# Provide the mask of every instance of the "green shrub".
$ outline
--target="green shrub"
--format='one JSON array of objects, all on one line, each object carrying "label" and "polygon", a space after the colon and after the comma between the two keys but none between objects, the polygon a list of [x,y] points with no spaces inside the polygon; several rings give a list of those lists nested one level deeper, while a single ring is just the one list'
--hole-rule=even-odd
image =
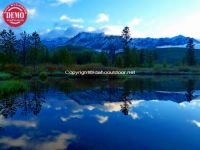
[{"label": "green shrub", "polygon": [[48,73],[46,72],[41,72],[39,75],[40,79],[44,80],[48,78]]},{"label": "green shrub", "polygon": [[7,80],[11,78],[12,76],[12,75],[8,73],[0,72],[0,80]]},{"label": "green shrub", "polygon": [[22,81],[16,80],[11,80],[7,81],[2,81],[0,84],[0,97],[13,95],[17,94],[21,92],[23,92],[29,89],[28,88],[28,87],[26,83]]}]

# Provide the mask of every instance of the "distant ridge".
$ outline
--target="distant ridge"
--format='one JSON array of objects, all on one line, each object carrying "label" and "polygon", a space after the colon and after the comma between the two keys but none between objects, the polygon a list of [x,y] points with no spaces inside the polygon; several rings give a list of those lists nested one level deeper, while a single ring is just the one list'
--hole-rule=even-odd
[{"label": "distant ridge", "polygon": [[[122,40],[120,36],[105,35],[104,33],[81,32],[72,38],[59,38],[48,40],[43,40],[43,43],[48,47],[52,47],[52,43],[56,46],[61,46],[68,45],[75,46],[79,46],[95,50],[97,51],[102,50],[107,50],[112,48],[113,49],[120,50],[124,47],[123,46]],[[188,37],[182,36],[183,35],[179,35],[171,38],[137,38],[131,39],[130,43],[130,47],[133,48],[143,49],[162,48],[177,47],[181,48],[185,47],[188,41]],[[200,48],[200,41],[194,39],[194,43],[198,46],[195,48]]]}]

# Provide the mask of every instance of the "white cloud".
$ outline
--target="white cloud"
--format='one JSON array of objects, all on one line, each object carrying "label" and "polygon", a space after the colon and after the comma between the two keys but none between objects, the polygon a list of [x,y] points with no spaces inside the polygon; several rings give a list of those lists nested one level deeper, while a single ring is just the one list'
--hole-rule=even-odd
[{"label": "white cloud", "polygon": [[[57,26],[52,30],[64,30],[67,29],[59,26]],[[51,29],[50,31],[52,31]]]},{"label": "white cloud", "polygon": [[193,120],[192,123],[193,123],[198,127],[200,128],[200,122],[195,120]]},{"label": "white cloud", "polygon": [[72,119],[81,119],[83,117],[80,115],[72,115],[68,117],[60,117],[61,121],[66,122]]},{"label": "white cloud", "polygon": [[108,120],[108,116],[104,116],[96,115],[96,117],[99,123],[102,124],[106,123]]},{"label": "white cloud", "polygon": [[139,18],[135,18],[129,22],[128,25],[130,28],[134,28],[134,27],[139,25],[141,23],[141,19]]},{"label": "white cloud", "polygon": [[142,38],[146,37],[146,34],[139,30],[135,28],[130,28],[131,32],[131,36],[135,38],[141,38],[144,37]]},{"label": "white cloud", "polygon": [[83,109],[81,108],[77,108],[73,110],[72,113],[78,113],[83,112]]},{"label": "white cloud", "polygon": [[41,4],[47,4],[43,1],[39,0],[19,0],[24,4],[25,3],[29,5],[34,5],[43,3]]},{"label": "white cloud", "polygon": [[[119,25],[107,25],[109,26],[105,26],[100,29],[100,31],[102,31],[107,35],[116,35],[120,36],[124,27],[125,26]],[[130,28],[131,34],[131,36],[135,38],[138,37],[143,37],[146,35],[144,34],[135,28]]]},{"label": "white cloud", "polygon": [[200,12],[195,12],[187,15],[183,15],[178,17],[173,17],[169,19],[164,18],[162,19],[156,19],[152,21],[146,23],[144,23],[149,25],[142,30],[142,31],[145,35],[145,36],[157,38],[162,37],[171,37],[179,35],[190,36],[190,37],[199,38],[200,36],[199,30],[200,24],[199,17],[200,19]]},{"label": "white cloud", "polygon": [[12,120],[4,119],[4,117],[2,116],[0,116],[0,125],[3,126],[14,126],[19,127],[32,128],[36,128],[37,127],[37,123],[34,121],[26,121],[16,120]]},{"label": "white cloud", "polygon": [[29,140],[32,139],[26,135],[22,135],[22,136],[17,138],[5,137],[1,137],[0,142],[1,145],[3,145],[3,148],[6,149],[16,147],[21,147],[23,149],[33,149],[38,150],[36,149],[45,150],[54,150],[67,149],[72,140],[74,140],[76,137],[76,135],[69,133],[62,133],[56,136],[51,138],[51,139],[44,141],[39,140],[37,141],[33,141]]},{"label": "white cloud", "polygon": [[109,15],[104,13],[101,13],[97,16],[96,23],[102,23],[109,22]]},{"label": "white cloud", "polygon": [[131,119],[135,119],[134,120],[139,118],[138,114],[134,112],[130,112],[129,115],[133,118]]},{"label": "white cloud", "polygon": [[[117,102],[113,103],[104,103],[103,110],[103,111],[108,112],[117,112],[121,110],[121,105],[124,103],[122,102]],[[132,100],[131,103],[130,108],[134,107],[138,107],[141,102],[142,104],[143,100],[136,100],[138,101]]]},{"label": "white cloud", "polygon": [[115,25],[117,24],[112,25],[112,24],[101,27],[100,28],[105,34],[110,35],[121,35],[122,30],[126,25],[130,27],[132,37],[136,38],[137,37],[151,37],[155,38],[166,37],[171,37],[176,36],[181,34],[185,36],[190,36],[195,38],[199,38],[200,36],[199,30],[200,24],[200,22],[198,18],[200,18],[200,12],[194,12],[196,13],[188,14],[188,16],[182,16],[178,18],[172,18],[168,19],[164,18],[163,19],[157,18],[144,21],[142,18],[134,18],[126,23]]},{"label": "white cloud", "polygon": [[63,109],[60,107],[56,107],[55,110],[59,111],[59,110]]},{"label": "white cloud", "polygon": [[17,147],[25,147],[27,145],[27,141],[31,138],[25,135],[24,135],[18,138],[12,139],[14,138],[6,137],[1,137],[0,142],[0,144],[2,144],[6,147],[4,148]]},{"label": "white cloud", "polygon": [[63,133],[61,134],[56,137],[52,141],[48,141],[40,144],[38,146],[37,144],[37,149],[44,150],[56,150],[67,149],[69,145],[71,142],[72,139],[73,141],[76,137],[76,135],[72,134],[67,134]]},{"label": "white cloud", "polygon": [[[39,35],[44,35],[52,31],[50,28],[45,29],[47,30],[41,31],[40,30]],[[43,107],[45,107],[49,109],[50,109],[50,108],[43,104]]]},{"label": "white cloud", "polygon": [[190,106],[188,107],[196,108],[200,107],[200,100],[193,100],[193,101],[189,103],[185,102],[183,102],[179,104],[180,106],[186,108],[184,107]]},{"label": "white cloud", "polygon": [[79,29],[83,29],[85,27],[83,25],[77,24],[73,24],[72,27],[79,28]]},{"label": "white cloud", "polygon": [[123,26],[117,25],[110,25],[103,27],[102,30],[106,35],[121,35],[123,28]]},{"label": "white cloud", "polygon": [[183,107],[187,107],[186,106],[185,102],[183,102],[179,104],[179,106]]},{"label": "white cloud", "polygon": [[33,16],[35,16],[37,12],[38,11],[34,8],[30,9],[27,9],[28,13],[28,15]]},{"label": "white cloud", "polygon": [[94,32],[96,29],[93,27],[87,27],[86,30],[88,32]]},{"label": "white cloud", "polygon": [[62,4],[66,5],[70,5],[74,4],[77,0],[56,0],[56,2],[51,5],[53,6],[64,5]]},{"label": "white cloud", "polygon": [[[46,109],[50,109],[52,106],[49,104],[45,103],[44,105],[43,103],[43,107],[48,108]],[[52,30],[48,28],[47,30],[46,28],[46,31],[40,33],[41,35],[47,33],[51,31]]]},{"label": "white cloud", "polygon": [[[137,29],[137,26],[141,24],[142,20],[143,19],[137,18],[135,18],[133,19],[127,23],[127,24],[129,27],[131,32],[131,36],[134,37],[144,37],[145,35],[144,33]],[[123,28],[127,25],[125,24],[126,25],[119,24],[121,25],[109,25],[105,26],[100,29],[102,31],[107,35],[119,35],[117,36],[121,35]]]},{"label": "white cloud", "polygon": [[79,18],[77,19],[71,18],[66,15],[62,15],[60,18],[61,21],[64,21],[72,23],[82,23],[85,21],[83,19]]}]

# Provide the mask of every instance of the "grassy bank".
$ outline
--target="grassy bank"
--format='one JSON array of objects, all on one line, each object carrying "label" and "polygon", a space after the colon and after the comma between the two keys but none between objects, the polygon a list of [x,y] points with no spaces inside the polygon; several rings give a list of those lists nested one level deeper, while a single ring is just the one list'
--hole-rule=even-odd
[{"label": "grassy bank", "polygon": [[11,79],[12,75],[10,73],[0,72],[0,80],[6,80]]},{"label": "grassy bank", "polygon": [[22,81],[16,80],[11,80],[7,81],[1,81],[0,84],[0,98],[6,96],[14,95],[25,91],[28,90],[28,87],[26,83]]},{"label": "grassy bank", "polygon": [[192,67],[180,65],[181,66],[176,66],[160,64],[153,65],[152,67],[148,67],[144,66],[135,68],[134,67],[128,68],[108,67],[106,67],[100,64],[95,64],[75,65],[68,66],[60,65],[55,65],[45,64],[37,66],[35,70],[33,67],[29,66],[24,67],[20,65],[16,65],[10,64],[12,65],[6,65],[6,68],[2,68],[0,71],[0,80],[6,80],[15,78],[22,79],[30,79],[35,76],[41,79],[41,80],[45,79],[49,77],[57,77],[78,78],[109,78],[113,79],[118,78],[125,78],[128,76],[126,75],[78,75],[80,76],[71,75],[66,76],[65,72],[66,70],[71,71],[128,71],[135,71],[137,76],[138,75],[200,75],[200,67],[198,66],[194,66]]}]

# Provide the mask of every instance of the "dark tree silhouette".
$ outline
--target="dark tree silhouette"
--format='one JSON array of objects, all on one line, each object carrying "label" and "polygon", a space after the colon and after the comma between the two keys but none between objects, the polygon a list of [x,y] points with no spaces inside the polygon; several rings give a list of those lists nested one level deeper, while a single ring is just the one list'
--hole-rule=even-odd
[{"label": "dark tree silhouette", "polygon": [[132,104],[130,100],[127,99],[127,97],[124,97],[122,100],[123,104],[121,106],[121,111],[124,115],[128,115],[129,114],[129,110],[130,104]]},{"label": "dark tree silhouette", "polygon": [[117,48],[116,45],[115,45],[112,43],[110,43],[109,46],[109,50],[108,55],[109,53],[109,58],[110,64],[112,64],[113,65],[115,61],[115,57]]},{"label": "dark tree silhouette", "polygon": [[16,37],[13,31],[12,30],[8,30],[8,32],[5,30],[4,30],[0,32],[0,44],[2,48],[2,50],[6,58],[5,57],[5,62],[10,63],[12,63],[16,61],[16,48],[15,48],[17,40],[16,41]]},{"label": "dark tree silhouette", "polygon": [[130,67],[131,61],[131,57],[130,52],[129,43],[131,39],[130,28],[126,26],[123,30],[122,33],[122,38],[124,50],[124,63],[125,67]]},{"label": "dark tree silhouette", "polygon": [[27,64],[27,58],[28,50],[30,49],[31,43],[31,35],[27,34],[25,30],[24,32],[21,33],[20,36],[21,34],[20,45],[22,49],[22,61],[24,66],[28,65]]},{"label": "dark tree silhouette", "polygon": [[125,49],[129,48],[129,43],[131,39],[130,28],[126,26],[123,30],[122,33],[122,37],[124,46],[124,50]]},{"label": "dark tree silhouette", "polygon": [[124,115],[128,115],[129,113],[129,105],[132,104],[130,100],[129,101],[127,97],[129,96],[129,95],[131,91],[130,89],[131,87],[130,86],[130,82],[125,82],[124,85],[124,91],[122,96],[122,100],[123,104],[121,106],[121,111]]},{"label": "dark tree silhouette", "polygon": [[187,101],[190,101],[188,102],[192,101],[192,100],[194,96],[193,97],[193,93],[195,86],[195,81],[191,79],[189,79],[186,83],[186,89],[187,93],[186,94]]},{"label": "dark tree silhouette", "polygon": [[17,104],[15,102],[15,98],[11,97],[7,97],[9,98],[5,98],[4,100],[1,100],[0,107],[0,115],[4,116],[5,118],[12,117],[15,115],[17,108]]},{"label": "dark tree silhouette", "polygon": [[39,84],[36,80],[34,80],[32,86],[33,98],[32,96],[31,103],[31,108],[34,115],[38,115],[40,112],[42,108],[42,104],[45,102],[45,98],[43,97],[41,93],[42,91],[42,90]]},{"label": "dark tree silhouette", "polygon": [[187,65],[192,66],[196,64],[195,56],[194,43],[192,38],[189,38],[188,41],[187,46],[186,57],[186,61]]},{"label": "dark tree silhouette", "polygon": [[36,71],[36,66],[38,62],[39,54],[39,48],[41,45],[40,37],[38,33],[37,32],[33,32],[31,38],[32,43],[31,41],[32,46],[30,54],[30,60],[34,68],[34,71]]},{"label": "dark tree silhouette", "polygon": [[140,49],[139,56],[139,64],[142,65],[145,63],[145,54],[143,48],[141,51]]}]

